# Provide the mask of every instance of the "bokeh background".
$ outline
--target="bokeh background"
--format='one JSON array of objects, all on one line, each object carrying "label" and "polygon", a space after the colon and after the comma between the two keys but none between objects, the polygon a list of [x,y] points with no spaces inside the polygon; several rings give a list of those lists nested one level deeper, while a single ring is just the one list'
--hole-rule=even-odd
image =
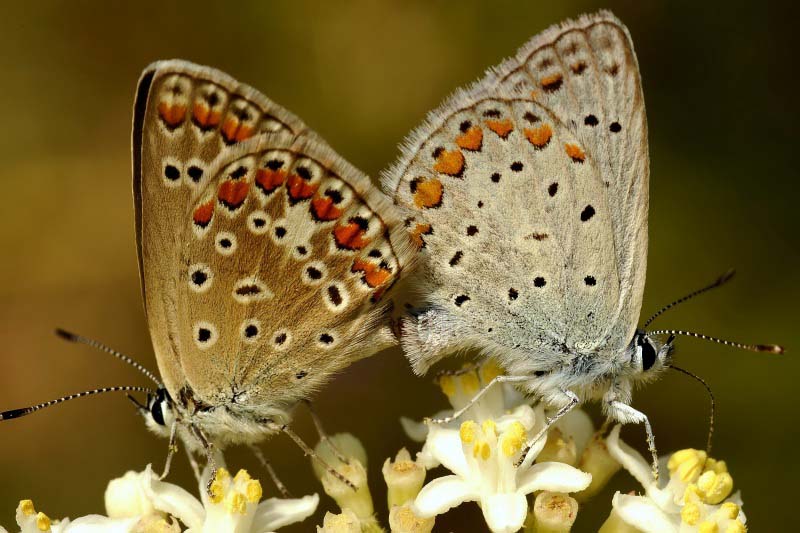
[{"label": "bokeh background", "polygon": [[[154,59],[179,57],[224,69],[300,115],[350,161],[373,177],[397,155],[396,144],[443,98],[513,52],[532,35],[565,18],[607,6],[630,27],[640,61],[649,116],[652,167],[649,270],[643,315],[733,267],[739,269],[734,284],[668,313],[659,324],[749,341],[785,343],[790,352],[782,357],[754,354],[688,339],[680,339],[677,363],[705,377],[714,389],[719,405],[714,454],[728,461],[754,531],[776,531],[794,521],[796,509],[780,503],[797,487],[797,395],[800,364],[791,350],[798,347],[798,205],[796,25],[798,11],[794,4],[678,1],[444,2],[172,2],[141,0],[134,2],[53,1],[3,4],[0,25],[0,102],[4,103],[0,131],[0,258],[0,409],[19,407],[96,386],[146,383],[135,371],[102,354],[56,340],[52,328],[62,326],[105,341],[156,369],[139,294],[130,185],[129,116],[138,73]],[[102,495],[108,479],[151,462],[161,468],[167,444],[149,434],[125,398],[111,395],[78,401],[0,425],[0,523],[10,528],[18,499],[30,498],[52,517],[103,512]],[[366,444],[376,505],[385,518],[381,462],[407,442],[397,421],[401,414],[421,418],[446,404],[432,382],[414,378],[395,349],[354,365],[317,397],[317,408],[330,431],[352,431]],[[698,384],[674,373],[636,394],[634,405],[651,416],[660,451],[705,444],[707,398]],[[279,435],[263,447],[294,494],[321,491],[306,460],[288,439]],[[632,479],[620,473],[600,499],[582,510],[576,531],[594,531],[607,514],[613,490],[638,489]],[[480,531],[477,507],[465,506],[439,520],[437,531]],[[266,477],[249,454],[234,452],[227,460]],[[315,436],[307,414],[299,413],[295,429],[310,440]],[[173,478],[190,485],[190,472],[181,454]],[[643,430],[627,428],[626,441],[644,449]],[[333,503],[324,498],[315,523]],[[311,520],[290,531],[313,531]]]}]

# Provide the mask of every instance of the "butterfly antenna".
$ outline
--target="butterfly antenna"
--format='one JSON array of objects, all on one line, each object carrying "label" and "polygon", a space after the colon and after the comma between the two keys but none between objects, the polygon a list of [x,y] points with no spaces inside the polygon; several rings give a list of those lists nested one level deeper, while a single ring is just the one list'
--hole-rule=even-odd
[{"label": "butterfly antenna", "polygon": [[162,385],[158,378],[151,372],[142,365],[131,358],[95,340],[57,328],[55,331],[56,335],[65,340],[75,343],[87,345],[94,348],[111,355],[123,361],[139,371],[153,381],[157,386],[161,387]]},{"label": "butterfly antenna", "polygon": [[675,306],[691,299],[710,290],[718,287],[726,283],[735,275],[735,269],[730,269],[725,273],[719,277],[712,283],[704,287],[694,291],[686,295],[663,307],[649,318],[644,324],[643,329],[646,329],[655,319],[668,310]]},{"label": "butterfly antenna", "polygon": [[714,426],[716,407],[715,398],[712,390],[705,380],[704,380],[695,374],[687,370],[673,365],[669,365],[669,368],[692,378],[701,384],[707,391],[710,401],[710,406],[709,425],[706,449],[707,458],[711,456],[712,440],[714,430]]},{"label": "butterfly antenna", "polygon": [[680,330],[656,330],[647,332],[648,335],[660,335],[664,334],[675,335],[688,336],[717,343],[732,347],[746,350],[756,352],[779,354],[784,354],[784,347],[774,344],[748,344],[731,341],[726,340],[698,333]]},{"label": "butterfly antenna", "polygon": [[106,387],[73,394],[32,406],[28,407],[9,410],[0,412],[0,422],[28,415],[45,408],[71,400],[87,396],[111,392],[145,392],[149,394],[154,394],[152,390],[146,387],[136,386],[117,386],[115,387]]}]

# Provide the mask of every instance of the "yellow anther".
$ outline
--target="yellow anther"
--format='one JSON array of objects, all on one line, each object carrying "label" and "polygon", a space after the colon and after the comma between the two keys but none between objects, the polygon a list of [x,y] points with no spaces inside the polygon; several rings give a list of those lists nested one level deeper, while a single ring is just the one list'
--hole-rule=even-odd
[{"label": "yellow anther", "polygon": [[683,502],[686,503],[692,502],[696,503],[703,500],[703,495],[697,485],[693,483],[689,483],[686,488],[683,495]]},{"label": "yellow anther", "polygon": [[701,509],[699,505],[695,503],[688,503],[682,508],[681,512],[681,516],[682,522],[688,525],[692,526],[697,525],[700,519],[701,515]]},{"label": "yellow anther", "polygon": [[738,520],[731,522],[727,525],[724,533],[746,533],[747,529],[743,523]]},{"label": "yellow anther", "polygon": [[225,499],[225,506],[228,513],[233,514],[237,513],[240,514],[245,514],[247,509],[247,503],[243,494],[236,491],[231,491]]},{"label": "yellow anther", "polygon": [[460,427],[460,436],[462,443],[467,444],[472,444],[475,440],[477,429],[477,425],[473,420],[469,420],[462,423]]},{"label": "yellow anther", "polygon": [[705,502],[711,504],[718,504],[728,497],[732,491],[733,485],[733,480],[730,474],[725,471],[719,474],[709,471],[702,475],[698,481],[698,487],[703,494]]},{"label": "yellow anther", "polygon": [[507,457],[513,456],[521,450],[526,441],[526,432],[525,428],[521,422],[515,421],[503,435],[501,445],[502,452]]},{"label": "yellow anther", "polygon": [[705,521],[699,524],[698,533],[718,533],[719,529],[715,522]]},{"label": "yellow anther", "polygon": [[45,532],[50,530],[51,526],[51,521],[49,517],[42,512],[38,512],[36,519],[36,525],[39,530]]},{"label": "yellow anther", "polygon": [[485,437],[493,439],[497,439],[497,430],[496,423],[491,419],[486,419],[482,424],[481,428],[483,433]]},{"label": "yellow anther", "polygon": [[490,382],[495,378],[503,374],[503,371],[497,364],[494,360],[489,360],[479,367],[479,371],[482,382],[486,385]]},{"label": "yellow anther", "polygon": [[262,486],[258,480],[252,480],[248,481],[245,489],[247,501],[251,503],[255,503],[259,502],[262,496],[263,492]]},{"label": "yellow anther", "polygon": [[230,474],[229,472],[226,468],[222,467],[216,470],[214,479],[217,481],[224,482],[229,480],[230,478]]},{"label": "yellow anther", "polygon": [[439,385],[445,395],[452,397],[456,392],[456,388],[454,380],[452,376],[448,375],[442,375],[439,380]]},{"label": "yellow anther", "polygon": [[718,512],[722,517],[730,519],[735,519],[738,517],[740,510],[739,506],[735,503],[731,502],[724,502],[721,506]]},{"label": "yellow anther", "polygon": [[669,459],[668,466],[671,474],[685,483],[690,483],[695,481],[703,471],[707,456],[704,451],[692,449],[684,449],[673,454]]},{"label": "yellow anther", "polygon": [[491,456],[491,450],[490,445],[485,441],[481,443],[481,458],[484,460],[488,460]]},{"label": "yellow anther", "polygon": [[24,515],[29,516],[35,514],[35,509],[32,500],[27,499],[25,500],[21,500],[18,506],[18,508]]},{"label": "yellow anther", "polygon": [[234,483],[239,484],[247,483],[252,479],[248,472],[244,469],[240,469],[234,478]]},{"label": "yellow anther", "polygon": [[211,502],[217,504],[221,502],[223,498],[224,494],[224,488],[223,483],[220,479],[217,478],[210,484],[209,489],[209,494]]},{"label": "yellow anther", "polygon": [[719,473],[728,472],[727,466],[726,462],[722,460],[718,460],[717,462],[716,460],[714,467],[714,471],[719,474]]},{"label": "yellow anther", "polygon": [[469,372],[460,376],[460,384],[462,389],[465,393],[469,395],[473,395],[477,393],[480,389],[480,383],[476,372]]}]

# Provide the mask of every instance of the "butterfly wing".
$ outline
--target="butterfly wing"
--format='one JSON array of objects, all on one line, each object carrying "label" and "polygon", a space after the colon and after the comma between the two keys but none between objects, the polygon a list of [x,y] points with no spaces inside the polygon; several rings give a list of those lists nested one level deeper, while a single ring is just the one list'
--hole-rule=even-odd
[{"label": "butterfly wing", "polygon": [[[256,377],[259,365],[242,365],[238,353],[250,360],[265,343],[242,339],[239,330],[246,314],[266,327],[277,319],[249,312],[256,308],[283,316],[285,308],[297,309],[296,320],[305,325],[295,299],[270,301],[279,308],[259,307],[263,302],[251,284],[240,297],[246,304],[233,299],[230,284],[249,276],[268,282],[273,295],[283,298],[285,288],[291,286],[311,313],[314,301],[294,279],[282,283],[288,259],[289,247],[270,248],[272,222],[284,216],[288,234],[312,236],[314,223],[297,215],[302,207],[308,211],[312,198],[303,197],[313,188],[302,176],[298,182],[275,181],[287,167],[254,184],[257,172],[251,164],[248,176],[225,178],[224,167],[243,154],[238,144],[265,136],[272,144],[248,144],[252,159],[260,149],[289,150],[293,157],[282,160],[289,165],[306,150],[317,160],[318,180],[332,172],[383,214],[385,207],[387,230],[394,221],[392,205],[385,205],[379,192],[369,188],[369,180],[337,157],[300,120],[253,89],[216,70],[181,61],[164,61],[153,64],[144,71],[137,90],[133,131],[133,167],[137,241],[142,287],[147,317],[161,375],[173,398],[188,384],[213,404],[218,391],[213,382],[219,378],[219,387]],[[361,327],[352,339],[339,337],[336,350],[352,349],[381,326],[369,321],[357,320]],[[380,262],[371,259],[368,268],[374,289],[391,285],[402,266],[385,276]],[[201,350],[195,339],[200,333],[200,320],[211,322],[219,339],[214,351]],[[272,190],[274,201],[262,228],[251,211],[266,190]],[[336,314],[337,319],[353,314],[354,307],[368,291],[352,292],[345,312]],[[225,250],[221,229],[240,239],[236,252]],[[303,200],[284,212],[278,207],[291,193]],[[365,232],[354,231],[355,243],[367,245]],[[352,194],[340,200],[350,208],[358,203]],[[315,251],[309,248],[305,259],[294,256],[298,264],[309,261]],[[189,270],[190,265],[206,264],[208,271]],[[289,361],[293,351],[275,355]],[[379,312],[364,314],[374,321]],[[331,265],[330,276],[341,274]],[[199,310],[214,309],[198,318]],[[223,345],[227,351],[212,358]],[[301,347],[305,332],[298,332]],[[340,208],[330,208],[331,218]],[[373,236],[374,247],[382,239]],[[397,253],[407,259],[407,250]],[[333,219],[320,225],[334,225]],[[366,355],[367,351],[347,355]]]},{"label": "butterfly wing", "polygon": [[[421,278],[425,286],[421,314],[406,323],[404,344],[416,369],[421,372],[447,352],[459,347],[477,346],[489,353],[536,353],[545,367],[569,362],[570,354],[616,353],[630,343],[640,310],[646,268],[649,165],[644,105],[637,63],[627,29],[611,14],[603,12],[550,28],[527,43],[516,56],[496,68],[472,88],[457,93],[431,116],[408,140],[398,163],[384,174],[384,185],[396,202],[413,209],[412,234],[424,245]],[[509,366],[527,364],[530,358],[508,356]]]}]

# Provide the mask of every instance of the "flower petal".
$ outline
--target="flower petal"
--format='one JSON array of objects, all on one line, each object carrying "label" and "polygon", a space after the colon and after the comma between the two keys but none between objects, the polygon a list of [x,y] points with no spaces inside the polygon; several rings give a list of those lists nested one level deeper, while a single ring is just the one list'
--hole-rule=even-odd
[{"label": "flower petal", "polygon": [[594,426],[591,419],[587,413],[579,408],[574,408],[560,419],[554,423],[554,426],[560,429],[567,438],[571,437],[574,439],[578,456],[579,457],[588,444],[594,432]]},{"label": "flower petal", "polygon": [[493,494],[482,500],[481,505],[485,519],[490,530],[494,533],[514,533],[521,529],[527,516],[528,506],[527,500],[524,493],[518,492],[510,493]]},{"label": "flower petal", "polygon": [[610,455],[617,461],[646,489],[655,487],[651,465],[635,450],[622,441],[619,436],[621,425],[617,424],[612,430],[608,436],[606,442]]},{"label": "flower petal", "polygon": [[444,513],[450,509],[459,505],[464,502],[478,500],[479,492],[470,484],[466,482],[458,476],[451,475],[435,479],[422,488],[413,504],[414,513],[421,518],[427,518]]},{"label": "flower petal", "polygon": [[118,518],[114,519],[99,515],[88,515],[72,520],[65,529],[65,533],[127,533],[133,530],[136,525],[139,521],[139,517]]},{"label": "flower petal", "polygon": [[430,430],[425,446],[430,455],[449,470],[458,475],[464,477],[468,477],[470,470],[463,449],[459,431],[455,429],[448,429],[433,425]]},{"label": "flower petal", "polygon": [[626,495],[616,492],[612,500],[612,507],[626,523],[633,526],[646,533],[677,533],[679,529],[680,515],[675,515],[672,519],[647,497]]},{"label": "flower petal", "polygon": [[202,527],[205,519],[205,510],[201,502],[184,489],[176,485],[158,480],[151,470],[151,465],[148,465],[143,475],[147,481],[143,487],[146,494],[155,508],[178,518],[188,528],[195,528],[199,531]]},{"label": "flower petal", "polygon": [[318,493],[300,498],[289,499],[271,498],[259,503],[254,519],[253,528],[254,533],[274,531],[287,525],[305,520],[315,512],[319,502]]},{"label": "flower petal", "polygon": [[592,479],[591,475],[567,464],[554,462],[545,462],[534,465],[517,475],[517,489],[519,493],[526,494],[541,490],[564,493],[578,492],[588,487]]},{"label": "flower petal", "polygon": [[428,426],[422,422],[417,421],[407,417],[400,417],[400,423],[406,435],[412,440],[416,442],[424,442],[428,432]]}]

